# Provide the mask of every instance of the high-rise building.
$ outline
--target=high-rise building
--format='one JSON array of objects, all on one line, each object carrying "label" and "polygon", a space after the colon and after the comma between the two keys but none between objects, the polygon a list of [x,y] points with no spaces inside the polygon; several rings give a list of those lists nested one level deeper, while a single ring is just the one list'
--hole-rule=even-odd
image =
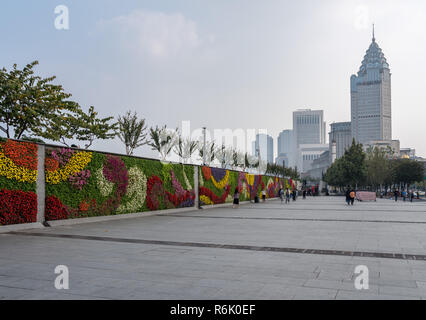
[{"label": "high-rise building", "polygon": [[324,115],[323,110],[316,110],[306,109],[304,110],[298,110],[293,113],[293,139],[295,148],[302,144],[326,144],[326,124],[324,120]]},{"label": "high-rise building", "polygon": [[273,139],[270,135],[264,134],[257,134],[256,137],[256,141],[253,142],[252,146],[254,147],[252,151],[253,151],[253,155],[260,156],[261,160],[265,161],[268,163],[273,164],[274,162],[274,156]]},{"label": "high-rise building", "polygon": [[326,143],[326,124],[324,120],[324,114],[323,110],[316,110],[306,109],[304,110],[298,110],[293,113],[293,157],[295,166],[302,172],[305,170],[309,170],[311,164],[314,159],[318,158],[321,153],[328,150],[328,146],[324,147]]},{"label": "high-rise building", "polygon": [[381,49],[376,41],[373,29],[373,37],[372,42],[365,55],[357,75],[351,75],[351,111],[352,135],[358,142],[363,144],[372,141],[392,141],[392,135],[391,95],[391,75],[389,65]]},{"label": "high-rise building", "polygon": [[280,165],[284,164],[287,168],[293,166],[293,130],[283,130],[279,135],[277,141],[277,154],[276,163]]},{"label": "high-rise building", "polygon": [[339,158],[343,156],[346,149],[350,147],[352,143],[352,137],[351,122],[338,122],[330,124],[331,130],[329,136],[329,147],[330,155],[332,152],[332,145],[334,141],[336,144],[336,158]]}]

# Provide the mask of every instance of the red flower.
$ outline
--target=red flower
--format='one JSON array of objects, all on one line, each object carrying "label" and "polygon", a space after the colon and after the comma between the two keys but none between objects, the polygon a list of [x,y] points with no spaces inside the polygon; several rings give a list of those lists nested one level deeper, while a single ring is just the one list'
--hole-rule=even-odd
[{"label": "red flower", "polygon": [[215,194],[214,192],[207,188],[203,186],[200,187],[199,191],[201,196],[203,195],[209,197],[211,201],[215,204],[220,204],[225,203],[226,199],[228,196],[230,192],[230,185],[227,185],[225,189],[225,192],[220,197]]},{"label": "red flower", "polygon": [[62,203],[59,199],[54,196],[50,196],[46,198],[45,209],[45,218],[47,221],[60,220],[68,219],[70,215],[70,213],[68,209]]},{"label": "red flower", "polygon": [[18,190],[8,190],[2,189],[0,192],[0,224],[4,225],[26,223],[37,222],[37,195],[33,192],[25,192]]},{"label": "red flower", "polygon": [[7,140],[5,143],[1,144],[5,156],[12,160],[17,166],[24,167],[30,170],[37,170],[37,152],[38,148],[37,144],[30,143],[26,142],[20,142],[11,140]]}]

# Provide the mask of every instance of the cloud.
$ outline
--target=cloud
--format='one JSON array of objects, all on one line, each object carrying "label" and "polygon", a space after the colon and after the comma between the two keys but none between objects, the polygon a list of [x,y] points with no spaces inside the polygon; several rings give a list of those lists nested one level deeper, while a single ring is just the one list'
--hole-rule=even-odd
[{"label": "cloud", "polygon": [[106,21],[103,21],[99,24],[101,28],[111,32],[117,33],[120,41],[120,45],[143,54],[156,58],[165,58],[177,56],[193,50],[199,47],[202,41],[197,30],[197,26],[195,22],[185,17],[180,13],[171,13],[157,12],[145,10],[134,10],[129,14],[116,17]]}]

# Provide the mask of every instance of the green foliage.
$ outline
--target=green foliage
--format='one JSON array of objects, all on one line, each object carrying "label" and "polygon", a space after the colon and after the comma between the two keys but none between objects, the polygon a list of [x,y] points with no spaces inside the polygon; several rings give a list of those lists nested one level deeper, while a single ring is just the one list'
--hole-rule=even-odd
[{"label": "green foliage", "polygon": [[375,187],[383,185],[392,181],[392,177],[391,162],[389,158],[389,151],[376,148],[367,150],[366,164],[367,172],[367,184]]},{"label": "green foliage", "polygon": [[151,140],[148,144],[151,148],[159,153],[162,160],[165,160],[172,150],[175,145],[176,141],[176,134],[177,128],[175,132],[168,131],[166,126],[160,127],[156,126],[155,128],[150,128],[150,136]]},{"label": "green foliage", "polygon": [[55,76],[44,78],[34,75],[34,67],[39,63],[35,61],[25,66],[21,71],[14,64],[12,70],[0,69],[0,122],[5,123],[0,128],[8,138],[12,136],[16,139],[35,137],[39,137],[67,144],[65,139],[75,139],[83,141],[87,141],[86,148],[90,147],[95,139],[110,139],[115,137],[116,124],[110,124],[112,117],[98,118],[93,106],[86,114],[77,103],[68,100],[72,94],[65,93],[61,85],[54,85]]},{"label": "green foliage", "polygon": [[406,159],[397,160],[393,168],[395,183],[402,183],[410,185],[410,184],[423,181],[424,177],[424,168],[423,164],[417,161]]},{"label": "green foliage", "polygon": [[330,166],[325,175],[324,178],[327,183],[334,186],[342,187],[346,185],[350,185],[354,187],[361,184],[365,183],[367,170],[365,160],[366,156],[361,146],[363,145],[356,143],[354,139],[350,148],[346,150],[344,156],[338,159]]},{"label": "green foliage", "polygon": [[19,190],[27,192],[31,191],[32,192],[36,192],[36,183],[23,182],[19,182],[13,179],[7,179],[6,177],[0,176],[0,189],[13,190]]},{"label": "green foliage", "polygon": [[[77,210],[82,202],[90,203],[94,199],[99,207],[112,195],[103,196],[100,191],[96,173],[103,168],[107,155],[93,151],[92,160],[84,170],[90,170],[91,176],[87,184],[80,191],[72,186],[68,181],[64,181],[56,185],[46,184],[46,196],[55,195],[65,205],[70,208]],[[174,194],[175,190],[171,182],[170,170],[173,170],[177,179],[184,189],[187,189],[183,172],[184,170],[192,189],[194,188],[194,183],[193,179],[194,173],[194,167],[180,164],[163,163],[156,160],[144,159],[127,156],[122,156],[121,158],[126,166],[128,173],[131,168],[135,167],[141,170],[148,180],[153,175],[159,176],[163,183],[164,189]],[[146,202],[140,204],[138,208],[115,212],[112,214],[120,214],[149,211]],[[131,201],[133,196],[126,194],[121,200],[121,205],[126,205]],[[93,216],[101,213],[88,212],[84,213],[79,213],[77,217]],[[165,204],[160,200],[159,210],[166,209]],[[111,194],[115,194],[117,186],[115,184]]]},{"label": "green foliage", "polygon": [[93,199],[96,200],[97,204],[101,204],[109,197],[102,196],[99,190],[98,184],[96,178],[96,171],[102,167],[106,158],[104,154],[95,152],[93,152],[92,160],[87,166],[84,170],[90,170],[91,176],[89,180],[87,185],[83,187],[81,191],[72,186],[68,181],[63,181],[56,185],[46,183],[46,197],[53,195],[59,199],[60,199],[63,204],[69,207],[77,209],[82,201],[89,201]]},{"label": "green foliage", "polygon": [[93,106],[89,107],[88,113],[85,113],[78,105],[70,112],[64,113],[48,126],[44,130],[42,136],[54,141],[59,141],[68,146],[69,146],[67,139],[75,139],[81,141],[87,141],[85,148],[88,149],[96,139],[104,139],[102,140],[112,139],[116,136],[116,132],[118,124],[116,123],[109,123],[114,117],[100,118],[97,117],[98,114],[95,110]]},{"label": "green foliage", "polygon": [[44,133],[44,129],[52,123],[56,122],[64,111],[69,111],[73,112],[77,106],[74,102],[65,101],[72,95],[64,92],[62,86],[52,84],[56,77],[43,78],[34,74],[33,68],[39,63],[36,61],[26,65],[22,70],[18,69],[15,63],[12,70],[0,69],[0,122],[5,123],[0,128],[9,138],[13,136],[16,139],[20,139],[25,133],[50,139]]},{"label": "green foliage", "polygon": [[118,121],[119,129],[118,136],[123,143],[125,144],[126,148],[126,155],[132,155],[135,149],[144,145],[148,144],[146,130],[145,119],[141,119],[139,120],[136,111],[132,115],[131,111],[127,111],[124,116],[119,116]]}]

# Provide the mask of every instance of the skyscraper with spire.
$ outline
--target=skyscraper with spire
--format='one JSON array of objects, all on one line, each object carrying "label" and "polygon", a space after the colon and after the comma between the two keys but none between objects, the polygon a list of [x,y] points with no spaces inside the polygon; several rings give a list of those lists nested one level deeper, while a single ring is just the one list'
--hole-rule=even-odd
[{"label": "skyscraper with spire", "polygon": [[352,136],[360,143],[366,144],[372,141],[392,141],[392,135],[391,91],[391,76],[390,69],[383,52],[377,43],[375,37],[373,24],[373,36],[372,41],[365,55],[357,75],[351,75],[351,110]]}]

